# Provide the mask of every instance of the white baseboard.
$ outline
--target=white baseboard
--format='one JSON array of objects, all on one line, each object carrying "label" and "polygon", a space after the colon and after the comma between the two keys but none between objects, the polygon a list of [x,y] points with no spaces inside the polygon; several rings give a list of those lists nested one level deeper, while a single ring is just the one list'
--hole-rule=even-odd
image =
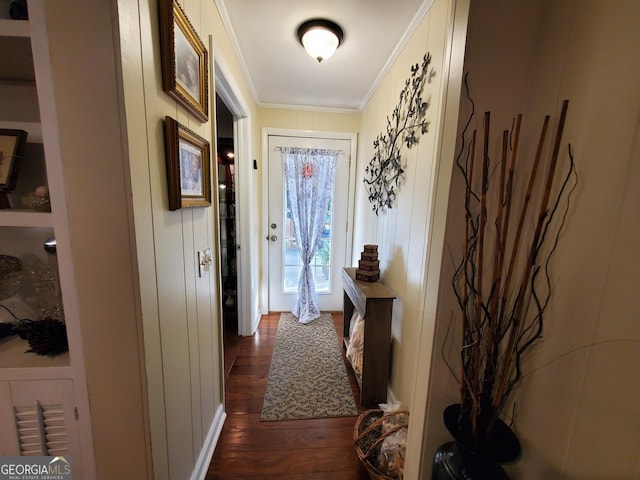
[{"label": "white baseboard", "polygon": [[227,415],[222,404],[220,405],[217,410],[205,440],[192,474],[189,480],[204,480],[206,476],[209,465],[222,430],[223,425]]}]

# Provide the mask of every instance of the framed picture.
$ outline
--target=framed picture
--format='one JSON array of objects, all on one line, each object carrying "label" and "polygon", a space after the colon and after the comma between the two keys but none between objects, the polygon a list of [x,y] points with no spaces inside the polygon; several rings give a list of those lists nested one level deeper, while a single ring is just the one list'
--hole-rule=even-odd
[{"label": "framed picture", "polygon": [[173,211],[185,207],[207,207],[211,205],[210,143],[172,118],[167,116],[165,120],[165,136],[169,205],[169,209]]},{"label": "framed picture", "polygon": [[14,189],[16,182],[19,168],[23,155],[27,137],[27,132],[22,130],[8,129],[0,129],[0,191],[10,191]]},{"label": "framed picture", "polygon": [[175,0],[159,0],[160,8],[161,54],[163,89],[197,118],[204,123],[208,120],[208,54],[204,45],[196,33],[184,12]]}]

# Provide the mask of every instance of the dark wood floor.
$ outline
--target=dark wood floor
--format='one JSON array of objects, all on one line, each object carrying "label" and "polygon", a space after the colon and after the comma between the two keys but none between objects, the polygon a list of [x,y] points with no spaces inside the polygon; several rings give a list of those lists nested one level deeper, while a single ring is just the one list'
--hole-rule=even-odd
[{"label": "dark wood floor", "polygon": [[[229,479],[360,480],[370,479],[367,473],[359,462],[353,446],[353,429],[356,417],[350,417],[272,422],[260,422],[260,416],[280,314],[274,313],[262,317],[257,333],[251,337],[239,337],[229,334],[225,342],[225,374],[230,370],[226,379],[226,411],[228,415],[205,480]],[[338,337],[342,342],[342,313],[333,314]],[[352,369],[347,366],[354,397],[358,398],[358,388]],[[364,407],[359,406],[359,412],[364,411]]]}]

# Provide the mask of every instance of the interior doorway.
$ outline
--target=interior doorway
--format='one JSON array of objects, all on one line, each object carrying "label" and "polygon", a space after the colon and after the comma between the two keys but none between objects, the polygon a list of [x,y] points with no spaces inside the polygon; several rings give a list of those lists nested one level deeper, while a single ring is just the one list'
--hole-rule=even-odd
[{"label": "interior doorway", "polygon": [[238,281],[236,199],[236,171],[235,156],[234,119],[232,114],[220,97],[216,94],[216,109],[217,183],[220,242],[219,246],[221,278],[224,360],[224,372],[226,378],[236,358],[239,336],[238,294],[239,288]]}]

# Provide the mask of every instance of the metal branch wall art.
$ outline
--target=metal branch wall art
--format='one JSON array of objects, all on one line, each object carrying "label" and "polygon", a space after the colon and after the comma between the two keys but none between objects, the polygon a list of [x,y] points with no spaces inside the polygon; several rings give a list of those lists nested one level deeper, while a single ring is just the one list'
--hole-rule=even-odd
[{"label": "metal branch wall art", "polygon": [[365,170],[366,174],[364,181],[373,210],[377,216],[379,212],[392,207],[405,172],[400,152],[403,145],[410,149],[418,142],[421,135],[428,132],[429,123],[425,118],[429,103],[422,98],[424,85],[432,79],[435,74],[434,70],[430,68],[431,56],[428,52],[424,57],[421,65],[417,63],[411,67],[411,75],[406,81],[400,95],[400,99],[390,118],[388,116],[386,132],[380,133],[373,142],[375,153]]}]

